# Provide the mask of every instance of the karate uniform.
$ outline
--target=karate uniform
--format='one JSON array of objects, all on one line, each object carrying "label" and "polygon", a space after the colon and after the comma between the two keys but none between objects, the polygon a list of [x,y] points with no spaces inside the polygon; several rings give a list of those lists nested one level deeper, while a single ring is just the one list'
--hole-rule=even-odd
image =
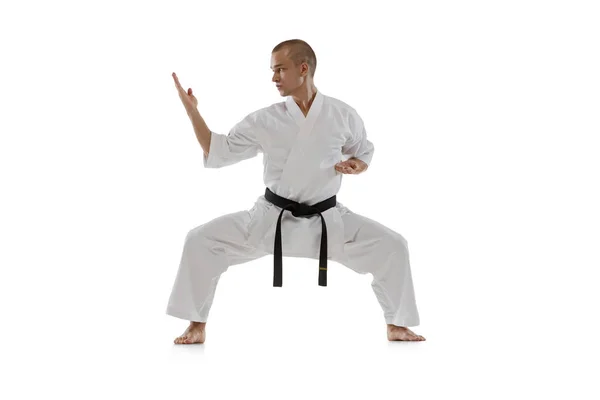
[{"label": "karate uniform", "polygon": [[[351,157],[358,158],[370,165],[374,152],[374,146],[368,139],[362,119],[352,107],[317,90],[315,97],[306,118],[292,97],[251,113],[235,125],[227,135],[211,132],[209,155],[202,158],[205,168],[218,168],[230,165],[263,153],[263,179],[266,187],[279,196],[300,203],[312,205],[336,195],[340,189],[343,175],[335,170],[334,165]],[[220,275],[231,266],[273,254],[277,221],[282,209],[260,195],[251,209],[223,215],[190,230],[185,239],[182,257],[166,310],[168,315],[192,321],[206,322]],[[382,308],[386,323],[401,326],[418,326],[419,322],[412,279],[407,242],[400,234],[373,220],[354,213],[337,200],[337,204],[321,213],[326,224],[327,246],[327,258],[346,266],[361,274],[372,273],[372,288]],[[287,209],[281,216],[282,256],[319,258],[321,245],[322,221],[318,214],[309,218],[293,216]]]}]

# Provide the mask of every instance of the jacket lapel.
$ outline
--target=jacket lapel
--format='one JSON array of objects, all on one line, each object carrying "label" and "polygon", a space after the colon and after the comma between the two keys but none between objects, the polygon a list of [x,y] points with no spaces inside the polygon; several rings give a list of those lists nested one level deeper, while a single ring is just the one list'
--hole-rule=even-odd
[{"label": "jacket lapel", "polygon": [[306,118],[292,96],[287,96],[286,103],[287,110],[298,126],[299,130],[292,148],[289,154],[282,172],[280,183],[281,192],[276,194],[298,201],[300,201],[289,196],[291,195],[290,188],[304,176],[302,169],[302,161],[307,155],[308,149],[314,125],[322,109],[324,97],[318,89],[317,91]]}]

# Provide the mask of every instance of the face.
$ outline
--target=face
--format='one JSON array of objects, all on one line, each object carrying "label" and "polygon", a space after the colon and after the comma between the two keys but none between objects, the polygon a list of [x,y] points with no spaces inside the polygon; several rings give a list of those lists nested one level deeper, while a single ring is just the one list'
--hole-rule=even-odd
[{"label": "face", "polygon": [[278,90],[281,96],[288,96],[295,90],[305,82],[308,71],[308,65],[302,62],[299,66],[295,66],[291,60],[287,58],[286,50],[281,50],[271,54],[271,69],[273,73],[272,81],[279,86]]}]

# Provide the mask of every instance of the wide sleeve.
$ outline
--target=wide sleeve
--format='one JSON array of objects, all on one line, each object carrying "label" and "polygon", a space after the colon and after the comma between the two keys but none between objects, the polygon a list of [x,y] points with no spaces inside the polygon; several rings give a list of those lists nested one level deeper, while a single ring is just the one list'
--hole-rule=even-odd
[{"label": "wide sleeve", "polygon": [[243,160],[254,157],[263,150],[258,140],[257,117],[256,113],[251,113],[239,122],[229,131],[228,135],[218,133],[211,130],[211,140],[208,155],[203,155],[203,165],[207,168],[219,168],[231,165]]},{"label": "wide sleeve", "polygon": [[355,110],[352,110],[349,117],[349,125],[351,133],[351,137],[342,147],[342,153],[361,160],[370,165],[374,152],[374,144],[368,140],[366,130],[362,119]]}]

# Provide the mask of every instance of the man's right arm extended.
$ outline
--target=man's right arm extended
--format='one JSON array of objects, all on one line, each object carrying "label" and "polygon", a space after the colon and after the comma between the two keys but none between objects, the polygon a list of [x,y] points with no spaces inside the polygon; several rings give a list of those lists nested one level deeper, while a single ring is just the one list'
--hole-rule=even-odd
[{"label": "man's right arm extended", "polygon": [[197,109],[197,108],[190,109],[186,110],[189,117],[192,123],[193,127],[196,137],[204,152],[204,156],[208,156],[211,140],[211,133],[204,120]]},{"label": "man's right arm extended", "polygon": [[204,152],[203,163],[204,167],[218,168],[233,164],[246,159],[256,156],[259,151],[262,151],[262,147],[258,139],[256,131],[257,121],[257,112],[251,113],[233,127],[227,135],[211,132],[197,109],[198,102],[190,87],[186,92],[182,87],[176,74],[173,71],[172,75],[180,98],[192,123],[196,137]]}]

